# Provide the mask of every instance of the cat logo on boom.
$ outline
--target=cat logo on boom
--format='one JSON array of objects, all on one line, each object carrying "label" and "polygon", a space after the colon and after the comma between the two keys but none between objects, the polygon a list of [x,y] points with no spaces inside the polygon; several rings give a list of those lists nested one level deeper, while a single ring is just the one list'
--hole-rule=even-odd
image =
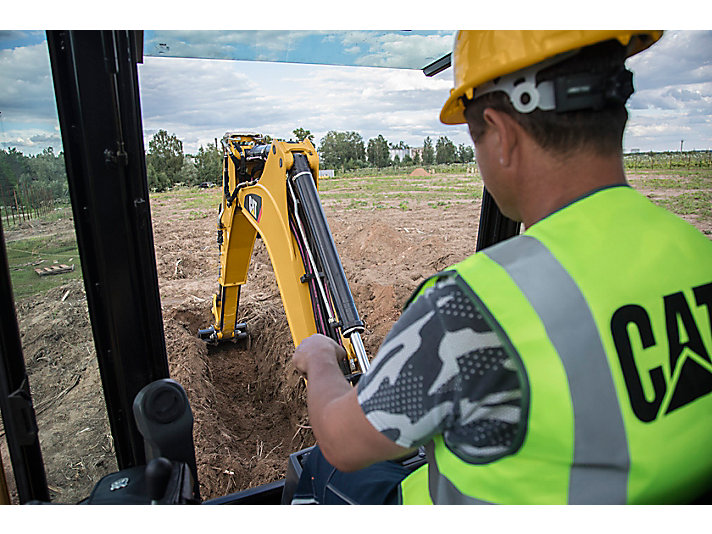
[{"label": "cat logo on boom", "polygon": [[[650,422],[658,418],[665,407],[664,416],[712,392],[712,362],[710,358],[710,347],[706,347],[703,338],[703,332],[712,328],[712,282],[692,288],[692,295],[697,308],[694,313],[684,292],[677,292],[663,297],[665,324],[669,361],[666,373],[664,364],[643,370],[639,368],[646,359],[646,350],[661,342],[655,338],[649,314],[641,305],[629,304],[621,307],[613,315],[611,321],[611,331],[633,412],[642,422]],[[647,395],[643,385],[644,378],[652,385],[652,395],[649,387]],[[634,346],[641,349],[633,351]],[[706,307],[706,318],[703,312]]]},{"label": "cat logo on boom", "polygon": [[253,218],[258,222],[260,222],[262,205],[262,201],[261,197],[255,194],[248,194],[245,198],[245,205],[248,211]]}]

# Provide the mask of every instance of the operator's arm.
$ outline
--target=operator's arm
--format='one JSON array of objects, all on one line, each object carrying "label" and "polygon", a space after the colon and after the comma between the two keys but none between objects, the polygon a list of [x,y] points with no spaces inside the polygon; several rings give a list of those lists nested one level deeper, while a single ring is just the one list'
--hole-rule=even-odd
[{"label": "operator's arm", "polygon": [[397,458],[403,456],[412,450],[397,445],[374,428],[364,415],[357,398],[357,390],[348,384],[337,362],[344,354],[343,348],[326,336],[315,334],[304,340],[295,351],[293,361],[298,370],[307,376],[308,411],[312,428],[321,450],[327,460],[336,468],[345,472],[357,470],[379,461]]},{"label": "operator's arm", "polygon": [[451,449],[461,458],[480,463],[515,452],[521,444],[525,427],[522,408],[529,402],[521,396],[527,378],[516,354],[509,355],[482,308],[477,308],[454,277],[448,277],[436,284],[408,307],[384,340],[367,373],[362,376],[357,388],[353,389],[346,383],[336,361],[342,349],[328,338],[313,336],[304,341],[295,354],[295,365],[308,375],[308,394],[309,412],[314,432],[326,458],[339,470],[352,470],[381,460],[396,458],[430,441],[436,435],[443,435]]}]

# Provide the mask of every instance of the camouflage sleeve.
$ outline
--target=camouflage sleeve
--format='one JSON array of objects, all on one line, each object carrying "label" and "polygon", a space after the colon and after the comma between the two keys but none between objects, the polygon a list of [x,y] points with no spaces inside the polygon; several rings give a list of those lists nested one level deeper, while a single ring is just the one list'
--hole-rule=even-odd
[{"label": "camouflage sleeve", "polygon": [[448,447],[465,460],[477,461],[510,452],[523,423],[521,419],[522,389],[515,360],[507,354],[500,339],[478,308],[457,283],[454,276],[449,276],[429,289],[407,308],[385,339],[372,363],[371,368],[358,383],[359,402],[367,418],[382,434],[403,447],[421,446],[437,434],[443,434]]}]

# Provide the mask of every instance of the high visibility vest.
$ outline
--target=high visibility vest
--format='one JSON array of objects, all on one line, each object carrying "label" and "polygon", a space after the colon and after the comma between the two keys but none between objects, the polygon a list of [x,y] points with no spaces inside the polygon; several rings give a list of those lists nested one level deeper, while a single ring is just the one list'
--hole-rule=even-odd
[{"label": "high visibility vest", "polygon": [[428,445],[428,465],[402,481],[403,504],[445,503],[562,504],[686,503],[712,488],[712,294],[712,242],[687,223],[653,204],[628,186],[605,188],[581,199],[538,222],[521,235],[485,249],[453,267],[459,284],[485,314],[489,314],[503,343],[519,363],[525,427],[520,447],[508,455],[473,465],[450,450],[441,434]]}]

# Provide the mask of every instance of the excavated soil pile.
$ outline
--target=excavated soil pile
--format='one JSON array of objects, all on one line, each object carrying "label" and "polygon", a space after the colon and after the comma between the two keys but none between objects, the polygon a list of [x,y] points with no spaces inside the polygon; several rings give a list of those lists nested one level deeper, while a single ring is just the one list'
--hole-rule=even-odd
[{"label": "excavated soil pile", "polygon": [[[261,240],[256,241],[248,277],[241,296],[239,317],[248,324],[249,340],[209,347],[196,337],[197,330],[211,325],[211,298],[217,287],[218,254],[215,239],[215,209],[184,209],[178,199],[159,198],[152,203],[155,248],[170,373],[186,389],[195,418],[194,434],[202,498],[212,498],[280,479],[285,475],[287,455],[315,443],[306,412],[305,387],[291,364],[293,345],[269,256]],[[29,298],[17,303],[17,311],[52,500],[72,504],[87,496],[94,484],[116,467],[82,281],[76,281],[54,289],[42,297]],[[325,201],[324,208],[359,312],[367,327],[363,339],[368,354],[372,358],[411,293],[423,278],[465,257],[474,250],[479,204],[471,200],[436,209],[416,200],[406,212],[395,204],[385,209],[342,209],[339,202]],[[58,234],[73,231],[72,221],[66,220],[39,231]],[[34,233],[30,227],[7,233],[7,240],[24,238]],[[2,450],[6,472],[11,466],[3,439]]]},{"label": "excavated soil pile", "polygon": [[[255,245],[247,283],[242,290],[239,317],[248,323],[249,341],[209,347],[197,338],[197,330],[211,325],[210,301],[217,287],[218,254],[215,239],[215,202],[186,202],[184,195],[158,195],[152,202],[152,217],[165,335],[171,376],[186,388],[195,418],[194,437],[202,498],[212,498],[280,479],[285,475],[288,454],[314,444],[306,412],[305,389],[290,362],[294,348],[269,257],[260,239]],[[17,302],[17,312],[52,501],[72,504],[87,496],[99,478],[117,469],[105,410],[83,283],[74,280],[44,294]],[[384,196],[374,208],[344,209],[340,199],[326,200],[323,206],[358,310],[367,327],[363,339],[367,352],[372,358],[413,290],[426,277],[468,256],[474,251],[480,203],[467,198],[438,203],[411,198],[405,211],[401,199],[389,200]],[[8,243],[35,235],[65,236],[74,231],[71,219],[47,223],[26,223],[5,233]],[[712,231],[708,218],[685,217],[708,234]],[[0,439],[5,472],[11,473],[6,443]],[[650,197],[663,194],[668,190],[641,190]],[[217,197],[214,191],[204,190],[195,194]]]},{"label": "excavated soil pile", "polygon": [[[211,208],[189,207],[180,195],[158,196],[152,202],[152,219],[165,334],[171,376],[185,387],[194,413],[194,439],[203,499],[211,498],[277,480],[285,475],[288,454],[314,444],[307,416],[304,386],[290,362],[293,346],[269,257],[260,239],[255,245],[247,283],[242,290],[239,318],[247,322],[250,339],[245,342],[208,346],[197,338],[197,330],[211,325],[211,298],[217,287],[218,254],[215,239],[215,209],[211,202],[197,203]],[[99,478],[117,469],[107,420],[82,281],[75,281],[49,291],[46,295],[22,300],[16,306],[52,501],[71,504],[87,496]],[[437,203],[412,198],[404,211],[400,199],[379,201],[379,209],[343,209],[339,199],[324,201],[324,209],[360,314],[365,323],[364,346],[372,358],[411,293],[424,278],[468,256],[474,251],[480,203],[471,199]],[[5,233],[8,242],[38,234],[62,236],[73,231],[73,223],[67,219],[49,224],[26,225]],[[7,473],[11,473],[5,439],[1,439],[2,459]],[[689,219],[703,231],[711,232],[709,219]],[[195,195],[216,195],[207,189]],[[659,192],[643,190],[649,197]]]}]

